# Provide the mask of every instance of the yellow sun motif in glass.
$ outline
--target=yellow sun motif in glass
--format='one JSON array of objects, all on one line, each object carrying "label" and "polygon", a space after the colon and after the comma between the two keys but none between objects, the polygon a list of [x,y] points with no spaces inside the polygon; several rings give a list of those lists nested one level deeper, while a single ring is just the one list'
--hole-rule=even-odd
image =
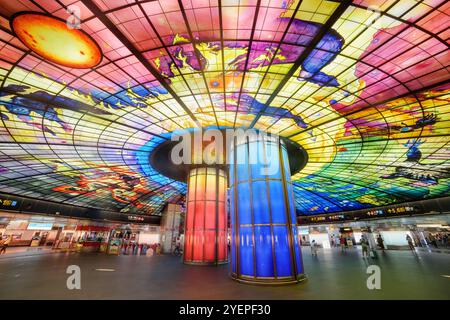
[{"label": "yellow sun motif in glass", "polygon": [[37,13],[25,13],[15,16],[11,24],[13,30],[19,39],[30,49],[39,55],[50,61],[67,67],[76,68],[91,68],[100,63],[102,57],[101,50],[91,37],[79,29],[70,29],[65,22],[56,18],[50,16]]}]

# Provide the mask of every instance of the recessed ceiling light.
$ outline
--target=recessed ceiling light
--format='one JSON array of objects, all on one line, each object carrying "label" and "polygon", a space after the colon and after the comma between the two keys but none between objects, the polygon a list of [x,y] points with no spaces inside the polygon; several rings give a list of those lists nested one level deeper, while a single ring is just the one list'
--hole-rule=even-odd
[{"label": "recessed ceiling light", "polygon": [[95,269],[96,271],[105,272],[113,272],[116,270],[114,269],[102,268],[99,268]]}]

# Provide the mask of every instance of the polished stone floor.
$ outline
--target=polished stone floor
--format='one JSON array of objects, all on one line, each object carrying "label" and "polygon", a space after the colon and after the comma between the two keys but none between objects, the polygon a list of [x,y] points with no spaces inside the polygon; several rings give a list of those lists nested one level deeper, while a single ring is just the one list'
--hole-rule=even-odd
[{"label": "polished stone floor", "polygon": [[[252,286],[237,283],[228,278],[228,266],[214,267],[188,266],[180,263],[180,258],[169,256],[109,256],[102,254],[59,253],[0,259],[0,299],[450,299],[450,255],[420,252],[416,255],[409,251],[389,251],[379,255],[379,259],[366,261],[357,249],[350,250],[346,255],[342,255],[338,249],[321,249],[317,258],[310,255],[309,248],[304,248],[304,264],[308,280],[298,285],[275,287]],[[368,264],[377,264],[381,270],[381,290],[367,290],[366,281],[369,276],[366,272]],[[68,290],[66,286],[67,277],[66,270],[69,265],[78,265],[81,269],[81,290]]]}]

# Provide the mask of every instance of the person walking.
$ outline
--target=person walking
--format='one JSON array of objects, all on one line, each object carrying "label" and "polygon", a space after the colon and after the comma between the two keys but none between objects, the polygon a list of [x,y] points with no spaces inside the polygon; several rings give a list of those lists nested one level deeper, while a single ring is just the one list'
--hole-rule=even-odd
[{"label": "person walking", "polygon": [[181,243],[179,238],[177,236],[175,243],[175,249],[173,250],[173,254],[179,256],[181,255]]},{"label": "person walking", "polygon": [[346,239],[345,237],[341,235],[339,240],[341,249],[341,253],[345,253],[346,251],[346,242],[345,244]]},{"label": "person walking", "polygon": [[144,243],[141,248],[140,255],[146,255],[147,253],[147,245],[148,244]]},{"label": "person walking", "polygon": [[312,256],[318,257],[317,256],[317,244],[315,240],[312,240],[311,245],[311,252]]},{"label": "person walking", "polygon": [[0,254],[5,254],[6,252],[7,247],[8,247],[12,240],[12,235],[9,235],[6,240],[3,241],[1,245]]},{"label": "person walking", "polygon": [[437,241],[436,243],[436,239],[430,232],[428,239],[429,237],[429,242],[436,248],[438,248]]},{"label": "person walking", "polygon": [[444,247],[447,247],[448,245],[448,235],[446,232],[443,236],[443,243]]},{"label": "person walking", "polygon": [[157,244],[155,243],[154,242],[151,246],[151,251],[152,249],[151,254],[151,256],[155,256],[157,252],[156,253],[157,249]]},{"label": "person walking", "polygon": [[369,245],[368,240],[366,240],[364,236],[362,237],[361,238],[361,243],[363,259],[369,257]]},{"label": "person walking", "polygon": [[385,249],[384,245],[384,241],[381,236],[380,233],[377,238],[377,242],[378,246],[382,249],[383,253]]},{"label": "person walking", "polygon": [[161,244],[159,242],[156,247],[156,255],[161,255],[161,250],[162,252],[161,248]]},{"label": "person walking", "polygon": [[415,251],[415,249],[414,245],[413,240],[409,234],[407,234],[406,237],[406,239],[408,243],[410,250]]}]

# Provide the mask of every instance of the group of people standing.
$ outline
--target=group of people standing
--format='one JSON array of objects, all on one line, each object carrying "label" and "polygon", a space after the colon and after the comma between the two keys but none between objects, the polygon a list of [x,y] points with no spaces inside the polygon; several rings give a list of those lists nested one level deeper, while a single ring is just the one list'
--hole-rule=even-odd
[{"label": "group of people standing", "polygon": [[430,243],[433,247],[437,248],[441,247],[445,248],[449,246],[448,235],[447,233],[437,233],[434,235],[431,233],[430,233],[427,238],[429,244]]},{"label": "group of people standing", "polygon": [[[352,237],[341,234],[340,236],[336,236],[332,235],[331,238],[331,247],[340,247],[341,253],[345,254],[348,247],[353,245],[354,241]],[[362,234],[360,242],[361,245],[363,258],[375,257],[374,249],[370,243],[368,238]],[[314,239],[312,240],[310,246],[311,244],[311,252],[313,256],[317,256],[319,246]],[[385,249],[384,241],[380,234],[376,237],[376,241],[379,248],[384,251]]]},{"label": "group of people standing", "polygon": [[[367,258],[371,257],[372,258],[376,258],[376,254],[375,249],[371,244],[368,238],[364,234],[361,236],[360,245],[361,243],[362,254],[363,258]],[[378,234],[376,238],[376,242],[378,247],[384,252],[385,248],[384,241],[380,234]]]},{"label": "group of people standing", "polygon": [[123,242],[121,247],[122,251],[122,254],[127,255],[155,255],[160,255],[162,251],[161,244],[159,243],[154,243],[150,245],[146,244],[139,244],[134,242],[130,243],[127,243]]},{"label": "group of people standing", "polygon": [[339,235],[341,236],[336,236],[332,235],[331,238],[331,246],[334,247],[340,247],[342,253],[345,253],[347,248],[349,247],[349,243],[353,244],[353,239],[349,236],[347,236],[343,234]]}]

